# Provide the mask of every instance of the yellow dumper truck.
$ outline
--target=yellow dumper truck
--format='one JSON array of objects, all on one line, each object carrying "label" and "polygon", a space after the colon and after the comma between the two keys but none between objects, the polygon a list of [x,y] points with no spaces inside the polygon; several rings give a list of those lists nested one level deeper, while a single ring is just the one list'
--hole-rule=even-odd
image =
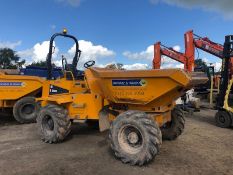
[{"label": "yellow dumper truck", "polygon": [[35,97],[40,97],[41,95],[42,85],[45,80],[45,79],[39,77],[33,76],[23,76],[19,74],[19,72],[11,70],[1,70],[0,73],[0,107],[2,111],[13,111],[14,118],[19,122],[22,123],[28,123],[35,122],[36,120],[36,112],[37,104],[35,101]]},{"label": "yellow dumper truck", "polygon": [[129,163],[133,165],[142,165],[151,161],[158,153],[162,143],[162,138],[172,140],[176,138],[183,132],[185,123],[183,112],[177,107],[175,107],[175,100],[196,84],[205,83],[207,78],[193,77],[182,70],[178,69],[158,70],[134,70],[130,71],[124,70],[118,70],[92,67],[95,61],[90,61],[84,64],[85,70],[81,75],[76,69],[79,56],[73,60],[72,67],[66,66],[65,77],[52,80],[51,75],[52,43],[57,36],[72,38],[76,44],[76,50],[79,50],[78,40],[65,32],[53,35],[50,41],[50,47],[47,61],[48,73],[48,81],[43,83],[42,92],[42,97],[36,100],[42,105],[37,118],[37,123],[42,140],[49,143],[57,143],[63,141],[70,132],[72,121],[97,121],[101,131],[109,129],[109,136],[112,150],[114,151],[116,157],[125,163]]}]

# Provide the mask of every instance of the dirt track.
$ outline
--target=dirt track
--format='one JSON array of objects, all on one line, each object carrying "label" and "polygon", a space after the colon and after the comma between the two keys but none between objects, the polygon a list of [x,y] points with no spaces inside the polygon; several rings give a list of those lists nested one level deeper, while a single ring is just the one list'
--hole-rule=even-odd
[{"label": "dirt track", "polygon": [[215,126],[214,117],[214,111],[205,110],[200,113],[196,113],[193,117],[186,118],[186,125],[185,132],[176,141],[164,141],[162,147],[160,154],[156,157],[154,161],[148,165],[143,167],[135,167],[123,164],[119,161],[115,159],[109,147],[107,139],[107,133],[102,133],[84,126],[77,125],[73,126],[72,135],[62,144],[51,145],[43,143],[39,138],[34,124],[23,125],[19,125],[11,118],[0,117],[0,175],[15,174],[19,175],[39,174],[72,174],[85,175],[89,174],[102,175],[132,174],[137,175],[155,175],[163,174],[170,175],[177,174],[181,175],[192,174],[208,174],[212,175],[217,174],[233,174],[232,166],[233,164],[233,129],[223,129]]}]

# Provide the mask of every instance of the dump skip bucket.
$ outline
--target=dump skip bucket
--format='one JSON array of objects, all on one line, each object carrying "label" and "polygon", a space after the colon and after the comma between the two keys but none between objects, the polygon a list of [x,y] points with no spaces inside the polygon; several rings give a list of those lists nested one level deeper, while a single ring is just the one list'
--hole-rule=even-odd
[{"label": "dump skip bucket", "polygon": [[159,101],[168,101],[170,102],[176,99],[180,96],[187,90],[191,88],[199,83],[204,83],[207,79],[203,77],[199,78],[196,76],[188,74],[184,71],[180,69],[149,70],[135,70],[131,71],[127,70],[123,70],[95,68],[91,68],[90,70],[96,79],[97,83],[101,90],[101,95],[105,98],[113,102],[118,103],[142,104],[144,105],[152,102],[159,99]]}]

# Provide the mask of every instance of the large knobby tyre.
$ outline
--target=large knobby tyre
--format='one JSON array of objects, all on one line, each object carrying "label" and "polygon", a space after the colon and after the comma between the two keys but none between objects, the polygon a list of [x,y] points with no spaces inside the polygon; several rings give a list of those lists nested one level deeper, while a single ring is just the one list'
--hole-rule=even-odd
[{"label": "large knobby tyre", "polygon": [[111,142],[111,147],[114,152],[116,157],[120,159],[124,163],[128,163],[132,165],[137,165],[141,166],[151,161],[159,152],[160,147],[162,143],[162,135],[159,127],[154,120],[145,113],[138,111],[127,111],[120,114],[112,123],[110,129],[109,137]]},{"label": "large knobby tyre", "polygon": [[181,107],[176,106],[171,112],[171,121],[164,124],[161,129],[162,133],[162,138],[165,140],[174,140],[183,133],[185,124],[185,120],[183,111],[179,108]]},{"label": "large knobby tyre", "polygon": [[215,116],[216,125],[219,127],[224,128],[228,128],[230,127],[232,123],[232,119],[230,113],[226,111],[218,111]]},{"label": "large knobby tyre", "polygon": [[20,123],[31,123],[36,122],[37,112],[37,111],[39,107],[37,103],[36,102],[34,97],[24,97],[20,99],[19,99],[15,104],[13,108],[13,114],[15,119]]},{"label": "large knobby tyre", "polygon": [[69,118],[67,110],[62,107],[55,105],[51,104],[44,107],[40,109],[37,119],[37,123],[40,135],[42,140],[47,143],[58,143],[64,140],[71,130],[71,122]]}]

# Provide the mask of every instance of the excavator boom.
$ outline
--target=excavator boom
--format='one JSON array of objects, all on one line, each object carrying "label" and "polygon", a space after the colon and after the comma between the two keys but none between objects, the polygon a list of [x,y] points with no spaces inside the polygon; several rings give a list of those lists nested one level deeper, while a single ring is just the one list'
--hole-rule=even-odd
[{"label": "excavator boom", "polygon": [[[195,34],[194,34],[192,30],[191,30],[185,33],[186,57],[193,59],[195,58],[195,48],[201,49],[202,50],[219,58],[223,59],[224,58],[223,49],[224,51],[224,46],[220,44],[216,43],[212,41],[207,37],[201,37]],[[233,58],[231,58],[230,61],[229,65],[230,73],[229,71],[230,76],[233,75]]]},{"label": "excavator boom", "polygon": [[[212,41],[207,37],[201,37],[195,34],[194,34],[192,30],[189,31],[184,34],[185,44],[185,53],[178,52],[171,48],[169,48],[163,45],[159,42],[157,42],[154,46],[154,51],[153,68],[155,69],[159,69],[161,65],[161,56],[164,55],[168,57],[173,58],[172,59],[184,64],[184,70],[190,72],[194,71],[195,50],[195,48],[196,48],[200,49],[219,58],[224,59],[224,53],[223,55],[224,46],[220,44],[216,43]],[[231,57],[229,64],[229,76],[230,78],[233,74],[233,57]]]},{"label": "excavator boom", "polygon": [[184,64],[184,70],[191,72],[192,70],[193,69],[189,66],[187,58],[183,53],[177,51],[172,48],[169,48],[161,44],[161,42],[156,42],[158,43],[154,44],[154,51],[153,68],[155,69],[159,69],[161,65],[161,59],[162,55],[166,56],[174,60]]}]

